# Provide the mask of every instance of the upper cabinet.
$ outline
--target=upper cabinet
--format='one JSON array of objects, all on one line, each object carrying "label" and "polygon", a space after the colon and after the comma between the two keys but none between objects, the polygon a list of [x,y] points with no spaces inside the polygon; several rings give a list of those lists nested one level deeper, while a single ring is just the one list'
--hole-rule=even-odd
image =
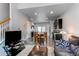
[{"label": "upper cabinet", "polygon": [[54,22],[54,29],[62,29],[63,27],[62,22],[63,24],[63,19],[56,19]]}]

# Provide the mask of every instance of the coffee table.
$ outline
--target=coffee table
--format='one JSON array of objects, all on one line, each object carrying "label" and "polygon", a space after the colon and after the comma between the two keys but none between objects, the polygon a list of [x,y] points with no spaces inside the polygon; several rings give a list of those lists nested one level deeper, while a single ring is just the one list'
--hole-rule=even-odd
[{"label": "coffee table", "polygon": [[36,48],[38,47],[34,46],[32,50],[29,54],[28,56],[47,56],[48,54],[48,48],[46,47],[39,47],[39,49]]}]

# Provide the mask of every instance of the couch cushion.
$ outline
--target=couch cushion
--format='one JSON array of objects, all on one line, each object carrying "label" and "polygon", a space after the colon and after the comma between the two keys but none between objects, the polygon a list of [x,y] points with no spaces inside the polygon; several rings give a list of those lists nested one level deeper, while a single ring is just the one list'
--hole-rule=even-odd
[{"label": "couch cushion", "polygon": [[76,56],[79,56],[79,46],[74,46],[76,45],[71,44],[71,49]]},{"label": "couch cushion", "polygon": [[78,45],[79,47],[79,37],[77,36],[71,35],[71,38],[69,40],[70,43],[77,46]]},{"label": "couch cushion", "polygon": [[62,40],[59,40],[55,42],[56,46],[60,47],[61,48],[65,48],[70,46],[70,43],[67,41],[60,39]]},{"label": "couch cushion", "polygon": [[67,50],[69,48],[64,49],[57,47],[56,46],[54,52],[55,50],[55,55],[60,56],[73,56],[75,55],[71,52]]}]

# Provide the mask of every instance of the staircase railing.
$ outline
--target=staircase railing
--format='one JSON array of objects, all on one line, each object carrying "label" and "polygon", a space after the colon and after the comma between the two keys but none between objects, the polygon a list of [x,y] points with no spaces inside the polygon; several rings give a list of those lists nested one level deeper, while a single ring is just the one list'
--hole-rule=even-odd
[{"label": "staircase railing", "polygon": [[4,21],[0,21],[0,43],[2,43],[5,39],[5,31],[9,30],[9,26],[10,18],[5,19]]}]

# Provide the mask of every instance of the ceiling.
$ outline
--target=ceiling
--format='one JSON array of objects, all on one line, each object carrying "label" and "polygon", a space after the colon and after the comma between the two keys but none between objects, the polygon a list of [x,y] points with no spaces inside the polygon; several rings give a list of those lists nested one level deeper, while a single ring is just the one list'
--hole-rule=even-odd
[{"label": "ceiling", "polygon": [[61,3],[52,3],[54,4],[50,3],[18,3],[20,4],[14,3],[17,4],[19,10],[20,9],[28,8],[39,7],[52,5],[56,5]]},{"label": "ceiling", "polygon": [[[20,13],[21,12],[29,18],[32,20],[30,21],[37,22],[43,22],[51,20],[53,20],[58,17],[60,16],[68,10],[73,4],[71,3],[63,3],[59,4],[55,4],[45,5],[45,4],[41,6],[35,6],[36,4],[32,7],[24,8],[19,8]],[[53,14],[50,14],[51,11],[53,11]],[[39,2],[38,4],[40,5]],[[33,5],[33,4],[32,3],[32,5]]]}]

